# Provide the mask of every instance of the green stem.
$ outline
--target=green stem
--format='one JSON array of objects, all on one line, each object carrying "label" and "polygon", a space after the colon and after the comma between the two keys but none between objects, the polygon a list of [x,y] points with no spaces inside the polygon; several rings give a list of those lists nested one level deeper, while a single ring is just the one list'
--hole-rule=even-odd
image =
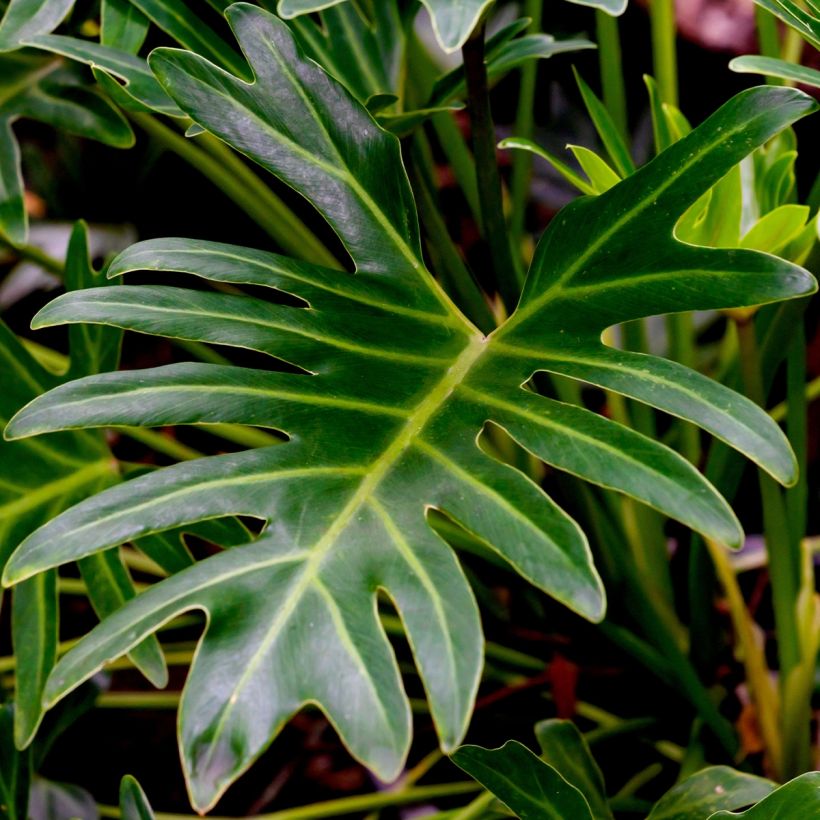
[{"label": "green stem", "polygon": [[[780,58],[780,48],[778,26],[775,16],[767,10],[756,5],[755,8],[755,17],[758,36],[758,45],[759,53],[764,56],[774,58]],[[775,79],[775,84],[780,84],[780,80]]]},{"label": "green stem", "polygon": [[101,693],[94,704],[99,708],[116,709],[159,710],[177,709],[181,697],[179,692],[126,692],[116,691]]},{"label": "green stem", "polygon": [[439,144],[446,158],[448,164],[467,202],[469,208],[477,224],[481,225],[481,210],[476,179],[475,166],[475,160],[465,140],[453,115],[447,112],[443,112],[431,116],[431,122]]},{"label": "green stem", "polygon": [[[523,285],[524,273],[522,263],[522,244],[524,233],[526,208],[532,173],[532,154],[528,151],[514,151],[512,161],[510,233],[510,240],[517,279],[519,287]],[[534,131],[534,105],[538,66],[538,61],[532,60],[525,63],[521,70],[520,87],[514,134],[518,137],[532,139]],[[525,0],[524,15],[532,19],[528,30],[532,33],[540,31],[543,5],[543,0]]]},{"label": "green stem", "polygon": [[202,457],[203,453],[159,432],[151,429],[135,427],[115,427],[114,429],[131,439],[139,442],[154,450],[178,461],[190,460]]},{"label": "green stem", "polygon": [[[459,782],[431,785],[396,791],[385,791],[369,794],[342,798],[257,816],[256,820],[313,820],[359,814],[381,808],[408,805],[436,799],[459,796],[476,792],[481,788],[477,783],[463,781]],[[156,812],[156,820],[197,820],[193,815]],[[121,818],[119,809],[112,806],[99,805],[98,809],[102,817],[111,818]],[[209,820],[236,820],[229,817],[218,817],[209,815]]]},{"label": "green stem", "polygon": [[618,23],[618,19],[600,10],[596,10],[596,26],[600,73],[603,101],[622,137],[628,141],[628,124],[625,87],[622,64],[622,57]]},{"label": "green stem", "polygon": [[508,311],[515,307],[519,293],[503,209],[501,180],[498,168],[496,152],[496,137],[490,107],[487,72],[485,60],[485,27],[481,23],[462,48],[467,83],[478,189],[482,217],[483,235],[489,247],[496,284]]},{"label": "green stem", "polygon": [[243,161],[212,137],[206,138],[202,143],[208,150],[201,148],[191,139],[185,137],[164,125],[149,114],[129,112],[128,116],[153,139],[197,169],[270,235],[281,248],[297,257],[313,263],[339,268],[338,262],[311,230],[257,177]]},{"label": "green stem", "polygon": [[[774,614],[777,632],[781,680],[800,662],[800,652],[795,615],[795,603],[799,587],[800,557],[793,549],[783,497],[775,481],[759,470],[759,482],[762,501],[763,519],[772,590]],[[742,373],[746,395],[762,407],[765,406],[766,396],[763,386],[760,365],[760,357],[754,321],[750,320],[737,322],[737,329]]]},{"label": "green stem", "polygon": [[[810,403],[820,398],[820,377],[816,377],[805,385],[804,394],[806,403]],[[788,408],[788,403],[784,401],[772,408],[768,413],[774,421],[780,422],[786,419]]]},{"label": "green stem", "polygon": [[776,776],[781,773],[782,761],[782,742],[779,719],[779,708],[777,694],[771,682],[763,648],[758,642],[753,621],[745,604],[734,569],[723,546],[707,539],[706,545],[725,593],[737,643],[739,647],[751,697],[756,708],[758,722],[771,766]]},{"label": "green stem", "polygon": [[630,778],[612,798],[619,801],[631,797],[644,786],[653,780],[662,773],[664,768],[662,764],[658,763],[653,763]]},{"label": "green stem", "polygon": [[654,71],[662,101],[677,106],[678,102],[678,89],[675,10],[674,0],[649,0],[649,7]]},{"label": "green stem", "polygon": [[27,244],[16,245],[4,237],[0,235],[0,244],[6,247],[16,255],[21,258],[34,263],[51,273],[57,276],[62,277],[64,273],[64,268],[62,263],[44,252],[35,246]]},{"label": "green stem", "polygon": [[496,799],[493,794],[487,792],[480,795],[465,807],[451,816],[451,820],[478,820],[486,816],[486,812]]}]

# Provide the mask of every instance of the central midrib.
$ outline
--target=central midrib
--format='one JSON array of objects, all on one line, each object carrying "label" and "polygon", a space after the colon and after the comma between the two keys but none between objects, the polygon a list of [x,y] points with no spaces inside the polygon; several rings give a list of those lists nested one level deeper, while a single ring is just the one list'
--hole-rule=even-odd
[{"label": "central midrib", "polygon": [[[226,704],[213,735],[214,741],[226,723],[238,698],[236,694],[243,688],[295,610],[304,593],[308,589],[324,559],[359,507],[365,503],[411,443],[457,386],[461,383],[488,346],[484,336],[474,335],[436,386],[417,406],[393,441],[374,462],[354,493],[321,538],[311,549],[311,556],[305,563],[300,576],[270,626],[263,640],[233,690],[234,695]],[[215,750],[217,746],[215,741],[210,749]]]}]

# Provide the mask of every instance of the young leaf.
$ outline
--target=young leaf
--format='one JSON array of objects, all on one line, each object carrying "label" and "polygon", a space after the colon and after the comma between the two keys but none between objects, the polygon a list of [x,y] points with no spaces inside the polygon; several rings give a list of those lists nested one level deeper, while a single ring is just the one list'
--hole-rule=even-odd
[{"label": "young leaf", "polygon": [[[672,231],[681,213],[749,151],[816,106],[808,96],[790,89],[766,88],[744,92],[652,163],[600,196],[575,201],[552,222],[541,242],[518,309],[502,327],[486,337],[464,319],[423,266],[413,202],[396,139],[380,129],[348,91],[303,57],[286,25],[253,5],[237,4],[227,14],[256,78],[250,85],[196,55],[171,49],[155,50],[150,63],[172,97],[193,120],[291,185],[319,209],[350,252],[357,274],[329,270],[262,252],[208,242],[174,239],[141,242],[112,262],[111,276],[131,270],[186,271],[207,279],[271,289],[271,299],[159,285],[107,287],[61,297],[41,312],[37,325],[89,322],[255,349],[299,366],[299,375],[222,365],[184,364],[83,378],[28,405],[6,429],[11,438],[52,430],[94,426],[241,423],[286,431],[289,443],[174,465],[110,490],[62,515],[26,540],[6,570],[6,584],[128,540],[199,520],[236,513],[268,522],[260,540],[213,556],[161,582],[111,616],[62,659],[47,685],[52,703],[180,612],[202,608],[210,617],[182,697],[180,726],[183,761],[195,807],[204,810],[255,760],[292,713],[308,701],[321,706],[354,754],[386,780],[398,774],[409,744],[409,711],[395,659],[375,613],[376,590],[389,593],[402,616],[444,749],[452,749],[465,733],[481,665],[481,633],[472,593],[453,554],[426,523],[426,511],[439,509],[484,541],[522,576],[591,620],[603,616],[603,593],[582,532],[527,476],[483,453],[476,440],[486,422],[498,424],[545,462],[648,503],[714,539],[737,544],[742,534],[729,506],[689,463],[664,446],[579,407],[562,404],[523,388],[536,370],[549,369],[609,387],[696,422],[748,454],[784,481],[793,480],[793,459],[783,435],[764,411],[721,386],[670,362],[611,350],[599,341],[606,326],[668,311],[747,305],[810,293],[815,284],[808,272],[763,253],[695,248],[676,241]],[[276,290],[298,297],[301,307],[276,303]]]},{"label": "young leaf", "polygon": [[492,750],[474,746],[462,746],[451,757],[456,764],[484,786],[522,820],[594,820],[589,804],[581,791],[565,779],[557,769],[541,760],[527,748],[516,741],[508,741],[502,748]]},{"label": "young leaf", "polygon": [[701,820],[722,809],[733,810],[758,802],[771,793],[775,788],[772,782],[763,778],[739,772],[726,766],[713,766],[696,773],[674,786],[655,805],[646,820]]},{"label": "young leaf", "polygon": [[586,107],[600,138],[608,153],[619,175],[623,178],[634,172],[635,166],[628,149],[608,110],[584,81],[579,72],[573,67],[574,75]]}]

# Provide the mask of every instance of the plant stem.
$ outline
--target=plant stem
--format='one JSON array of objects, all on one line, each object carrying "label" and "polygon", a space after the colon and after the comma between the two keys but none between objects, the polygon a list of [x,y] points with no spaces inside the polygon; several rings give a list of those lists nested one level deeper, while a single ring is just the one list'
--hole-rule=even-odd
[{"label": "plant stem", "polygon": [[485,26],[480,23],[462,49],[467,82],[479,199],[481,207],[483,234],[489,247],[496,284],[508,311],[513,311],[518,298],[518,290],[503,210],[501,181],[497,163],[496,148],[496,137],[491,113],[484,48]]},{"label": "plant stem", "polygon": [[[674,0],[649,0],[652,46],[654,69],[662,102],[678,106],[678,82],[675,9]],[[671,359],[689,367],[695,366],[694,324],[690,313],[669,314],[666,321]],[[681,437],[680,452],[692,463],[697,464],[700,459],[700,443],[698,431],[693,425],[683,422],[678,425]]]},{"label": "plant stem", "polygon": [[168,456],[178,461],[195,459],[204,456],[201,452],[155,430],[130,426],[128,427],[117,427],[111,428],[132,439],[146,445],[153,450]]},{"label": "plant stem", "polygon": [[129,112],[128,116],[154,140],[196,168],[270,235],[279,246],[289,253],[313,263],[339,268],[338,262],[311,230],[236,156],[212,137],[204,142],[208,150],[199,147],[194,142],[162,124],[150,114]]},{"label": "plant stem", "polygon": [[[804,395],[806,404],[820,398],[820,377],[816,377],[805,385]],[[774,421],[780,422],[786,419],[789,404],[785,401],[777,405],[768,412]]]},{"label": "plant stem", "polygon": [[618,24],[618,19],[600,10],[595,11],[601,85],[603,101],[622,137],[628,141],[628,124],[625,89],[622,64],[622,56]]},{"label": "plant stem", "polygon": [[756,708],[757,718],[771,767],[776,776],[780,774],[782,766],[782,741],[779,723],[779,707],[777,693],[771,683],[764,652],[755,632],[755,626],[747,608],[737,581],[736,574],[723,546],[707,539],[705,542],[724,590],[741,655],[751,696]]},{"label": "plant stem", "polygon": [[[784,687],[790,675],[801,663],[801,645],[796,615],[796,606],[800,585],[800,554],[791,535],[784,499],[775,481],[760,470],[758,474],[762,503],[764,532],[767,550],[780,668],[781,698],[785,710]],[[743,381],[747,395],[761,406],[765,406],[766,394],[763,387],[758,346],[754,322],[752,318],[745,321],[736,321]],[[802,740],[783,736],[783,753],[789,757],[789,762],[784,760],[782,776],[793,776],[793,762],[806,757],[802,751],[790,747],[796,742],[802,745]]]},{"label": "plant stem", "polygon": [[[755,16],[758,38],[758,49],[760,54],[767,57],[780,58],[780,47],[777,20],[769,11],[756,5],[755,8]],[[781,80],[774,78],[774,84],[780,84]]]},{"label": "plant stem", "polygon": [[33,245],[27,244],[16,245],[4,237],[0,235],[0,244],[6,247],[19,257],[36,264],[51,273],[62,278],[64,271],[63,264],[40,249]]},{"label": "plant stem", "polygon": [[[510,231],[510,241],[517,279],[519,286],[523,285],[524,273],[522,262],[522,245],[526,208],[532,173],[532,154],[528,151],[514,151],[512,159]],[[538,61],[528,61],[522,66],[518,106],[515,124],[515,136],[532,140],[534,129],[534,105],[538,66]],[[531,18],[528,32],[540,32],[541,26],[543,0],[525,0],[524,15]]]},{"label": "plant stem", "polygon": [[676,28],[674,0],[649,0],[649,6],[654,70],[662,101],[677,106],[678,102],[678,88],[676,42]]},{"label": "plant stem", "polygon": [[[357,814],[381,808],[406,805],[474,793],[481,788],[477,783],[461,781],[457,782],[415,787],[410,789],[394,791],[385,791],[342,798],[257,816],[256,820],[313,820]],[[156,820],[196,820],[194,815],[156,812]],[[98,805],[101,817],[112,818],[121,818],[119,809],[112,806]],[[220,817],[209,815],[209,820],[236,820],[229,817]]]},{"label": "plant stem", "polygon": [[490,792],[486,792],[477,797],[469,804],[465,807],[451,816],[450,820],[478,820],[486,816],[486,810],[492,805],[496,798]]},{"label": "plant stem", "polygon": [[99,708],[118,709],[161,710],[175,709],[179,706],[180,692],[123,692],[117,691],[101,693],[94,704]]}]

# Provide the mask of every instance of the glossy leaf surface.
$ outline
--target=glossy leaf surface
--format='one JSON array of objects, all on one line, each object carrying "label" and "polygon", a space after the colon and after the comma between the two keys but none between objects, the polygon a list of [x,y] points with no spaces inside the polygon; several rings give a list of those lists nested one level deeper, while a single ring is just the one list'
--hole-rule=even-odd
[{"label": "glossy leaf surface", "polygon": [[[424,267],[413,201],[395,138],[381,130],[350,93],[302,56],[285,24],[254,6],[237,4],[227,14],[256,78],[251,85],[196,55],[166,48],[155,51],[150,64],[167,91],[192,119],[288,183],[314,204],[341,238],[356,266],[356,275],[327,270],[268,253],[209,242],[173,239],[140,242],[112,263],[111,276],[137,270],[189,272],[204,279],[269,289],[270,298],[156,285],[107,287],[61,297],[41,312],[36,325],[88,322],[251,349],[297,365],[301,374],[218,365],[188,364],[86,377],[31,403],[6,429],[10,437],[88,426],[241,423],[281,430],[291,438],[287,444],[175,465],[116,487],[58,517],[25,541],[5,573],[9,584],[126,541],[198,520],[239,513],[268,522],[260,540],[211,557],[163,581],[111,616],[61,661],[47,686],[50,703],[186,609],[206,610],[209,622],[183,694],[180,723],[182,752],[193,803],[204,810],[252,763],[293,712],[309,701],[322,707],[353,753],[386,780],[398,774],[409,744],[410,715],[395,659],[376,616],[376,590],[385,589],[401,613],[444,749],[457,746],[466,728],[481,666],[481,633],[472,593],[453,553],[427,525],[426,510],[440,509],[486,542],[511,568],[588,619],[603,616],[603,594],[582,531],[531,480],[484,453],[476,440],[485,423],[496,423],[546,463],[642,500],[716,540],[737,544],[741,534],[730,508],[694,468],[668,448],[582,408],[554,401],[522,387],[543,368],[597,383],[686,417],[745,452],[784,481],[793,480],[793,459],[783,436],[763,411],[726,389],[671,362],[608,349],[599,340],[605,327],[643,315],[765,302],[812,292],[814,281],[804,270],[753,251],[717,251],[683,245],[672,234],[679,215],[754,147],[815,107],[809,97],[789,89],[757,89],[740,95],[664,155],[599,197],[576,201],[552,222],[541,243],[517,311],[488,338],[464,320]],[[301,306],[280,304],[280,291],[295,296]]]},{"label": "glossy leaf surface", "polygon": [[[78,500],[118,481],[117,465],[101,435],[83,432],[54,435],[40,441],[4,442],[0,446],[0,543],[4,547],[0,560],[4,565],[14,543]],[[42,717],[41,699],[46,680],[56,658],[58,630],[56,572],[46,572],[19,586],[14,593],[12,624],[17,666],[15,738],[20,747],[28,745]],[[6,325],[0,323],[0,378],[5,388],[0,396],[0,418],[8,419],[20,400],[31,399],[62,381],[38,365]],[[120,334],[109,328],[77,326],[69,333],[73,358],[67,376],[74,377],[117,366]],[[115,553],[110,552],[89,557],[97,581],[92,590],[92,599],[99,612],[109,613],[135,594],[131,580]],[[84,228],[78,225],[70,242],[65,277],[69,288],[83,288],[93,284],[94,276],[89,266]],[[165,682],[165,667],[158,645],[154,639],[136,649],[134,660],[157,685]]]}]

